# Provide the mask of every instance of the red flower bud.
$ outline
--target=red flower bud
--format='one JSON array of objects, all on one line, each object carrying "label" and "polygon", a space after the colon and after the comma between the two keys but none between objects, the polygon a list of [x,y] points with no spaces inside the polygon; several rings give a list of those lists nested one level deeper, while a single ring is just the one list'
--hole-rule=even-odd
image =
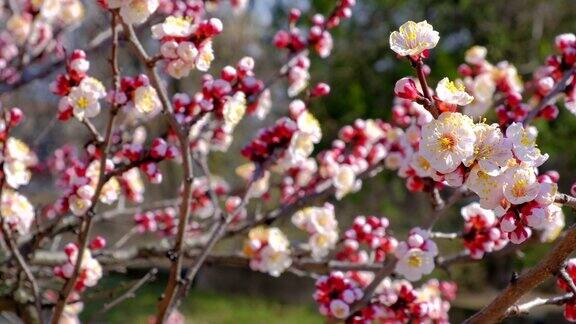
[{"label": "red flower bud", "polygon": [[405,77],[396,82],[394,90],[395,94],[399,97],[405,99],[411,100],[413,101],[421,97],[419,92],[414,81],[411,78]]}]

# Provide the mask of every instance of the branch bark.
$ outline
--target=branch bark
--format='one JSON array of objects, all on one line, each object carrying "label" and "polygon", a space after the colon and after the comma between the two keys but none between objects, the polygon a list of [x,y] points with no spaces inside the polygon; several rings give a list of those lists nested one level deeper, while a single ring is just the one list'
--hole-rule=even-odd
[{"label": "branch bark", "polygon": [[[51,323],[55,324],[59,323],[61,317],[69,297],[80,274],[84,256],[84,251],[87,247],[90,234],[93,223],[93,219],[95,215],[94,211],[106,179],[106,161],[108,156],[110,144],[114,127],[114,124],[118,111],[119,106],[113,105],[110,110],[104,141],[100,143],[101,153],[99,161],[99,175],[94,194],[91,200],[90,207],[82,217],[81,229],[78,238],[78,254],[72,275],[66,282],[60,293],[52,316]],[[117,59],[118,33],[116,28],[117,22],[119,16],[118,11],[111,11],[112,19],[111,18],[112,42],[111,56],[113,79],[113,87],[117,92],[120,86],[119,73]]]},{"label": "branch bark", "polygon": [[166,116],[171,127],[176,133],[179,143],[182,160],[183,178],[183,184],[182,199],[179,210],[179,223],[173,250],[171,254],[175,257],[171,267],[168,281],[161,300],[158,305],[157,320],[161,323],[165,322],[173,305],[176,292],[182,281],[182,268],[185,230],[188,224],[190,212],[190,202],[192,182],[192,168],[188,135],[182,128],[176,119],[171,102],[168,96],[166,89],[161,82],[160,77],[156,69],[156,64],[158,60],[149,56],[139,40],[132,26],[122,21],[123,28],[128,40],[135,50],[138,57],[146,68],[152,84],[158,93],[163,106],[163,111]]},{"label": "branch bark", "polygon": [[565,260],[576,248],[576,225],[572,225],[566,233],[544,259],[513,282],[496,297],[493,301],[464,322],[467,323],[495,323],[501,320],[505,315],[508,309],[514,305],[522,296],[540,284],[545,280],[554,275],[560,270]]}]

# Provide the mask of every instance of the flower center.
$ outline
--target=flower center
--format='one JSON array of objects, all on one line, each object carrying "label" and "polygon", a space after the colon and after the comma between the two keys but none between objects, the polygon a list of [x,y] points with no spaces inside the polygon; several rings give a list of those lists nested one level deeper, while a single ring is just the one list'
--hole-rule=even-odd
[{"label": "flower center", "polygon": [[181,28],[183,29],[188,27],[189,25],[189,20],[185,20],[187,19],[181,17],[177,17],[169,16],[167,19],[169,24],[177,28]]},{"label": "flower center", "polygon": [[451,93],[454,93],[465,90],[464,89],[464,85],[460,83],[456,83],[452,81],[449,81],[446,86],[447,88]]},{"label": "flower center", "polygon": [[534,140],[529,137],[527,132],[524,130],[522,133],[522,135],[520,141],[523,146],[530,146],[534,145]]},{"label": "flower center", "polygon": [[516,181],[515,181],[512,187],[512,194],[516,197],[520,197],[525,195],[527,191],[527,180],[525,179],[520,179]]},{"label": "flower center", "polygon": [[89,104],[89,100],[85,97],[83,96],[79,98],[78,98],[76,102],[76,106],[81,109],[83,110],[87,108]]},{"label": "flower center", "polygon": [[417,268],[421,267],[423,263],[423,260],[421,256],[416,254],[415,254],[408,256],[408,260],[407,262],[410,267]]},{"label": "flower center", "polygon": [[450,134],[443,134],[438,141],[439,143],[440,148],[445,151],[453,151],[456,145],[456,139]]},{"label": "flower center", "polygon": [[430,169],[431,167],[431,166],[428,160],[427,161],[424,157],[420,156],[419,159],[419,164],[422,169],[426,171]]},{"label": "flower center", "polygon": [[142,111],[146,113],[150,113],[154,108],[155,104],[154,99],[154,97],[151,91],[147,91],[143,96],[140,101],[139,105]]}]

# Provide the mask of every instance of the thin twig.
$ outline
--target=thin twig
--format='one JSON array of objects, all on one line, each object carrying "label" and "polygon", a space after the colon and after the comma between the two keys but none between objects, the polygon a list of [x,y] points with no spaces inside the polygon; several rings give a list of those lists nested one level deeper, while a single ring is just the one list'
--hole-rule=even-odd
[{"label": "thin twig", "polygon": [[559,274],[560,276],[568,286],[573,293],[576,294],[576,285],[574,282],[574,281],[568,273],[566,269],[566,264],[565,262],[559,270]]},{"label": "thin twig", "polygon": [[532,308],[545,305],[562,305],[574,299],[574,293],[567,293],[567,294],[559,296],[548,298],[542,298],[538,297],[528,302],[521,304],[512,306],[505,312],[504,317],[510,317],[529,313]]},{"label": "thin twig", "polygon": [[536,117],[537,117],[541,110],[548,105],[550,101],[552,101],[555,97],[566,89],[567,84],[570,79],[576,72],[576,67],[573,67],[565,72],[563,76],[554,86],[546,96],[542,98],[538,104],[529,112],[523,122],[524,125],[528,125]]},{"label": "thin twig", "polygon": [[94,317],[86,322],[90,323],[93,322],[97,317],[102,315],[106,313],[121,303],[128,299],[136,297],[135,296],[136,291],[149,282],[155,280],[156,275],[158,271],[156,268],[152,268],[146,275],[140,279],[129,289],[123,294],[119,296],[115,299],[108,303],[105,303],[101,309],[93,316]]},{"label": "thin twig", "polygon": [[350,311],[351,316],[364,307],[370,302],[373,296],[375,291],[380,284],[384,279],[392,274],[396,265],[397,260],[394,256],[390,256],[381,270],[377,272],[374,278],[368,286],[364,290],[362,299],[358,301],[351,306]]}]

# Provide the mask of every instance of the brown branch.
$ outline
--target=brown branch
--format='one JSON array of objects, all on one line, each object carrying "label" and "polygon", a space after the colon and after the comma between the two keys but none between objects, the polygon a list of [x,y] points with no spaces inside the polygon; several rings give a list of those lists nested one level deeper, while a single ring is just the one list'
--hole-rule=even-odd
[{"label": "brown branch", "polygon": [[[274,209],[267,213],[261,218],[247,223],[237,228],[231,229],[226,233],[226,237],[234,236],[244,232],[254,227],[261,225],[269,225],[281,218],[291,215],[302,208],[310,205],[319,200],[325,199],[335,193],[335,189],[333,185],[329,185],[322,190],[307,195],[297,200],[293,203],[288,204],[284,204],[279,207]],[[359,175],[358,178],[364,180],[374,176],[381,170],[382,166],[381,164],[377,164],[370,167]]]},{"label": "brown branch", "polygon": [[390,256],[386,262],[383,268],[377,272],[374,278],[368,286],[364,290],[362,299],[356,302],[351,306],[350,311],[351,316],[369,304],[373,296],[375,291],[382,281],[387,277],[391,275],[395,268],[397,260],[394,256]]},{"label": "brown branch", "polygon": [[[118,106],[114,105],[110,110],[105,136],[103,141],[100,146],[102,151],[99,161],[99,173],[94,195],[91,200],[90,207],[82,217],[83,220],[78,238],[78,254],[75,262],[74,271],[72,275],[66,282],[59,295],[51,321],[52,324],[57,324],[59,322],[69,297],[80,274],[84,256],[84,251],[87,247],[91,229],[93,224],[94,212],[96,206],[101,192],[105,184],[106,170],[106,161],[108,156],[114,125],[118,110]],[[113,87],[116,92],[119,88],[119,74],[117,59],[118,35],[118,31],[116,27],[119,15],[117,11],[111,11],[112,18],[111,21],[111,30],[113,31],[111,56],[113,79]]]},{"label": "brown branch", "polygon": [[86,127],[90,132],[97,143],[100,144],[104,141],[104,138],[102,136],[91,121],[90,120],[86,118],[82,118],[81,123],[86,126]]},{"label": "brown branch", "polygon": [[567,257],[576,249],[576,225],[572,225],[567,231],[565,236],[561,238],[547,256],[535,266],[522,275],[499,294],[493,301],[464,322],[466,323],[493,323],[497,322],[503,318],[507,310],[511,307],[525,294],[559,271]]},{"label": "brown branch", "polygon": [[557,193],[555,197],[555,202],[571,208],[576,210],[576,198],[572,196],[565,194],[561,193]]},{"label": "brown branch", "polygon": [[[143,268],[151,266],[166,268],[170,266],[166,259],[166,255],[170,249],[166,247],[160,247],[156,245],[148,245],[150,246],[131,247],[115,250],[105,250],[99,255],[95,256],[102,266],[110,269],[122,267],[131,268]],[[316,260],[309,258],[295,258],[292,263],[292,267],[299,270],[319,274],[327,274],[332,271],[355,271],[378,272],[383,269],[384,265],[373,263],[361,263],[361,264],[329,260]],[[233,254],[219,254],[215,253],[206,256],[204,264],[232,267],[249,268],[250,258],[243,255]],[[55,252],[42,250],[36,252],[32,259],[31,264],[42,267],[51,267],[61,264],[66,261],[66,255],[62,252]],[[184,256],[185,264],[192,265],[203,252],[199,249],[185,251]]]},{"label": "brown branch", "polygon": [[442,200],[443,204],[442,203],[442,208],[438,209],[433,207],[433,211],[428,219],[424,223],[424,228],[432,229],[437,221],[454,205],[462,199],[470,195],[472,193],[464,187],[459,187],[448,197],[447,201]]},{"label": "brown branch", "polygon": [[416,71],[417,76],[423,92],[424,98],[427,100],[422,105],[431,113],[434,118],[437,118],[440,114],[429,91],[429,88],[427,82],[426,76],[423,68],[424,64],[421,58],[417,60],[411,60],[412,65]]},{"label": "brown branch", "polygon": [[528,314],[531,309],[535,307],[546,305],[563,305],[570,301],[574,298],[574,293],[567,293],[567,294],[559,296],[548,298],[542,298],[538,297],[528,302],[521,304],[512,306],[505,312],[504,317],[510,317],[524,314]]},{"label": "brown branch", "polygon": [[573,67],[565,72],[562,78],[551,90],[527,115],[523,122],[524,125],[528,125],[539,113],[542,109],[546,106],[558,95],[566,89],[568,82],[572,76],[572,75],[576,73],[576,67]]},{"label": "brown branch", "polygon": [[[196,275],[217,243],[224,235],[228,226],[233,220],[236,213],[243,210],[248,203],[252,192],[253,185],[257,179],[254,179],[254,175],[249,183],[240,204],[235,211],[223,217],[219,217],[210,234],[208,242],[204,246],[199,256],[194,260],[193,264],[188,271],[184,280],[180,288],[177,292],[177,296],[175,301],[179,301],[186,296]],[[253,174],[259,173],[256,170]]]},{"label": "brown branch", "polygon": [[190,203],[192,179],[192,168],[190,156],[190,150],[187,132],[181,128],[174,115],[172,105],[167,93],[166,89],[162,84],[158,73],[156,67],[157,60],[148,55],[138,38],[132,26],[122,21],[123,28],[128,40],[135,50],[137,55],[146,68],[152,84],[159,94],[163,107],[163,111],[167,117],[170,125],[176,133],[179,142],[183,168],[184,178],[184,188],[182,192],[182,199],[180,207],[178,229],[174,245],[174,249],[171,254],[175,256],[170,272],[168,281],[162,298],[158,305],[157,320],[161,323],[165,322],[174,303],[174,298],[178,288],[182,281],[181,275],[182,269],[184,242],[184,237],[190,214]]},{"label": "brown branch", "polygon": [[10,231],[4,222],[4,218],[0,217],[2,220],[0,224],[4,240],[9,248],[9,250],[14,257],[15,257],[20,268],[30,283],[32,291],[34,297],[35,307],[39,318],[41,318],[42,314],[40,289],[37,281],[33,273],[28,265],[26,261],[20,252],[17,245],[12,236]]}]

